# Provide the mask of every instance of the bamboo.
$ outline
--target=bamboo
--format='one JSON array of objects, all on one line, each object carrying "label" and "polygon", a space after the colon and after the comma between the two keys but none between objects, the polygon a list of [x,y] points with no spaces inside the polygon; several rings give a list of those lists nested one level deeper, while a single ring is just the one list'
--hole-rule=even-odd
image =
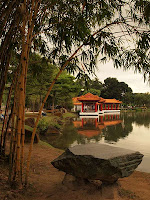
[{"label": "bamboo", "polygon": [[[24,156],[24,147],[25,133],[25,129],[24,125],[25,121],[25,90],[26,74],[26,67],[27,51],[27,47],[26,43],[28,43],[28,41],[25,41],[25,38],[24,39],[25,44],[24,45],[25,49],[23,49],[24,51],[24,58],[23,56],[22,60],[23,58],[22,63],[24,66],[22,70],[23,70],[23,74],[24,78],[23,83],[23,91],[22,106],[22,120],[21,124],[22,122],[21,138],[21,154],[20,169],[20,180],[22,184],[23,180],[23,177],[22,179],[23,172]],[[24,33],[25,31],[25,27],[26,23],[25,19],[23,23]],[[24,0],[25,11],[27,12],[26,9],[26,0]],[[23,37],[26,37],[25,36],[24,34]]]},{"label": "bamboo", "polygon": [[16,163],[17,155],[17,135],[18,119],[18,95],[19,97],[18,92],[19,94],[18,88],[18,84],[19,80],[16,85],[16,89],[14,102],[15,102],[14,106],[14,110],[13,111],[15,124],[13,125],[15,125],[13,143],[13,151],[12,156],[13,154],[12,168],[13,172],[12,170],[12,181],[15,181],[16,177],[17,169]]},{"label": "bamboo", "polygon": [[14,115],[13,110],[15,105],[13,103],[12,116],[11,121],[12,119],[11,124],[11,132],[10,145],[9,160],[9,171],[8,180],[10,184],[12,180],[12,174],[13,160],[13,150],[12,152],[13,148],[13,144],[14,140],[13,141],[14,131]]},{"label": "bamboo", "polygon": [[[30,12],[28,25],[28,29],[27,38],[25,46],[25,52],[24,59],[25,61],[24,66],[25,64],[24,71],[24,95],[23,102],[22,125],[22,129],[21,146],[21,180],[22,178],[23,169],[24,161],[24,148],[25,132],[24,126],[25,120],[25,95],[27,74],[28,65],[29,57],[30,48],[31,44],[33,31],[34,27],[34,20],[37,14],[38,10],[39,6],[38,8],[38,3],[33,0],[32,1],[31,12]],[[35,8],[34,6],[35,3]],[[33,14],[34,11],[34,16]]]},{"label": "bamboo", "polygon": [[[26,29],[25,29],[27,21],[26,18],[26,12],[24,11],[23,19],[23,23],[22,30],[23,30],[22,37],[22,46],[21,61],[20,59],[21,65],[21,73],[19,81],[19,97],[18,114],[17,131],[17,144],[16,161],[16,173],[18,177],[18,179],[17,181],[19,185],[19,188],[22,188],[22,176],[21,159],[21,155],[22,151],[21,150],[22,132],[24,131],[21,129],[25,127],[22,127],[23,123],[23,114],[24,108],[23,110],[24,104],[24,91],[25,75],[26,61],[25,63],[27,49],[26,40],[26,36],[25,38],[26,33]],[[24,2],[24,9],[26,5],[26,0]]]},{"label": "bamboo", "polygon": [[[7,131],[5,131],[7,121],[8,115],[8,111],[10,104],[11,97],[13,89],[17,79],[17,77],[19,70],[19,65],[14,75],[12,83],[9,90],[7,101],[5,111],[3,123],[2,129],[1,136],[5,138],[7,133]],[[5,153],[5,143],[6,142],[2,141],[2,137],[1,140],[1,144],[4,150],[4,155]],[[8,126],[9,128],[9,124],[8,122]]]},{"label": "bamboo", "polygon": [[16,171],[15,167],[16,163],[16,141],[17,125],[17,121],[19,120],[16,120],[17,116],[17,112],[18,98],[18,75],[17,77],[16,84],[15,86],[13,106],[12,114],[12,118],[11,121],[12,119],[11,132],[11,137],[10,148],[10,152],[9,169],[9,181],[10,185],[13,179],[14,180],[16,175]]},{"label": "bamboo", "polygon": [[47,93],[43,101],[38,114],[35,124],[32,135],[31,139],[31,143],[30,144],[28,157],[27,162],[26,177],[25,181],[25,185],[27,185],[28,181],[29,170],[30,166],[31,154],[33,146],[34,139],[36,131],[37,125],[39,121],[41,114],[42,111],[45,103],[53,87],[53,86],[62,72],[68,64],[77,53],[83,46],[85,44],[82,44],[73,54],[66,62],[62,67],[51,84]]},{"label": "bamboo", "polygon": [[0,68],[2,68],[2,70],[0,82],[0,108],[1,110],[2,98],[5,86],[7,75],[9,64],[10,63],[6,63],[8,62],[4,60],[8,57],[10,49],[11,49],[10,45],[12,41],[12,37],[13,31],[15,34],[17,30],[14,29],[15,26],[18,26],[19,22],[19,18],[17,18],[13,20],[9,29],[5,36],[5,38],[2,42],[0,52],[0,59],[1,61]]},{"label": "bamboo", "polygon": [[[0,102],[0,106],[1,108],[2,99],[2,95],[5,87],[5,83],[7,79],[7,73],[8,69],[11,56],[10,52],[9,55],[8,55],[6,63],[8,63],[6,65],[6,69],[3,80],[3,84],[1,85],[2,87],[0,89],[1,89]],[[2,126],[1,140],[0,144],[1,148],[3,147],[3,143],[4,131],[4,127],[6,124],[5,125],[6,121],[6,116],[4,116],[3,127]],[[2,149],[1,150],[2,152]]]},{"label": "bamboo", "polygon": [[[0,28],[1,28],[0,37],[1,39],[4,29],[5,25],[6,27],[7,21],[11,13],[14,8],[14,6],[17,7],[19,3],[20,2],[16,2],[16,0],[10,3],[9,4],[6,9],[5,7],[0,17],[0,21],[3,23],[1,23],[1,27]],[[16,14],[18,14],[17,11]],[[3,20],[1,19],[4,18]],[[5,15],[5,19],[4,17]]]},{"label": "bamboo", "polygon": [[[51,84],[46,95],[40,108],[39,111],[35,124],[32,135],[29,150],[27,161],[26,175],[25,180],[25,185],[27,185],[28,181],[29,171],[31,158],[31,154],[33,146],[34,139],[37,127],[41,114],[42,111],[45,103],[55,83],[62,72],[72,59],[83,46],[88,44],[90,37],[84,41],[82,45],[78,47],[78,48],[72,55],[65,63],[61,68],[60,70]],[[104,29],[114,24],[118,24],[123,22],[121,22],[115,21],[111,23],[106,25],[102,28],[95,32],[91,35],[93,37],[99,33]]]}]

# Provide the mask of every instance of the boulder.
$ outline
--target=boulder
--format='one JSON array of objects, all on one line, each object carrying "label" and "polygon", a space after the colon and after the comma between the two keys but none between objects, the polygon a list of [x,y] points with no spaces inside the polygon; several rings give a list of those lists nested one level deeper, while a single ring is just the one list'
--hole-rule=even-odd
[{"label": "boulder", "polygon": [[27,125],[33,128],[34,128],[35,122],[35,118],[29,118],[25,119],[25,125]]},{"label": "boulder", "polygon": [[60,132],[58,129],[52,126],[49,126],[45,133],[45,135],[48,134],[49,135],[50,134],[54,134],[58,135]]},{"label": "boulder", "polygon": [[[32,131],[25,129],[25,143],[30,143],[31,141]],[[40,139],[39,140],[39,136],[36,132],[34,139],[34,143],[38,143]]]},{"label": "boulder", "polygon": [[134,151],[126,149],[115,147],[103,144],[87,144],[83,145],[79,145],[69,148],[61,155],[57,158],[51,162],[54,167],[71,175],[79,178],[91,180],[99,180],[107,184],[116,182],[119,178],[127,177],[132,174],[139,164],[141,163],[143,155],[139,152]]}]

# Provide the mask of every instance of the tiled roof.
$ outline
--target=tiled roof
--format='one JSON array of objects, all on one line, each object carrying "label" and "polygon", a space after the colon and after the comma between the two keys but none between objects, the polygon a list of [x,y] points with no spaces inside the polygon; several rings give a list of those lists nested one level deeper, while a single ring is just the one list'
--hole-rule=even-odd
[{"label": "tiled roof", "polygon": [[105,99],[101,97],[100,96],[100,100],[99,100],[98,104],[105,103]]},{"label": "tiled roof", "polygon": [[72,97],[73,104],[76,105],[80,105],[82,103],[77,100],[78,97],[74,97],[73,99]]},{"label": "tiled roof", "polygon": [[115,99],[105,99],[96,95],[90,94],[92,93],[87,93],[87,94],[77,97],[72,98],[73,104],[76,105],[81,105],[81,102],[84,101],[93,101],[98,102],[98,104],[104,103],[108,104],[111,103],[109,104],[113,103],[120,104],[123,102]]},{"label": "tiled roof", "polygon": [[88,93],[84,95],[77,98],[78,101],[99,101],[100,99],[100,97],[96,95],[90,94],[92,93]]},{"label": "tiled roof", "polygon": [[104,103],[119,103],[119,104],[123,102],[115,99],[105,99]]}]

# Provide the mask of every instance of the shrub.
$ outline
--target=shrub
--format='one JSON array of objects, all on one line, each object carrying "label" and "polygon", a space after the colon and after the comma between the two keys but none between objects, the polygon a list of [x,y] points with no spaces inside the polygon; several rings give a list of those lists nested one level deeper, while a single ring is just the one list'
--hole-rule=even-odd
[{"label": "shrub", "polygon": [[47,131],[49,124],[46,118],[47,117],[43,117],[39,122],[37,127],[39,132],[41,133],[39,134],[43,134]]}]

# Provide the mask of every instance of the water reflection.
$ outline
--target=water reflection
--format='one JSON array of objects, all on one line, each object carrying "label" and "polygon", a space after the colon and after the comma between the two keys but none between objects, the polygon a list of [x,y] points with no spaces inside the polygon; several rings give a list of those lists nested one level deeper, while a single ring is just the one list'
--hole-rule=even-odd
[{"label": "water reflection", "polygon": [[83,144],[91,142],[96,142],[100,141],[104,136],[107,141],[113,142],[111,141],[118,141],[120,137],[121,138],[125,137],[129,132],[128,130],[127,132],[127,127],[121,118],[120,114],[112,115],[113,114],[109,115],[108,114],[104,116],[99,116],[99,118],[83,118],[85,117],[80,118],[76,118],[72,120],[68,123],[64,125],[63,129],[61,134],[51,135],[47,135],[41,138],[43,140],[49,143],[53,146],[60,149],[65,149],[70,146],[72,146],[76,144]]},{"label": "water reflection", "polygon": [[[122,136],[118,134],[117,137],[113,137],[112,135],[113,135],[111,130],[115,131],[114,132],[118,130],[116,129],[120,129],[124,127],[122,123],[124,121],[120,119],[120,115],[116,114],[118,115],[111,115],[99,116],[99,118],[94,118],[96,119],[90,118],[83,118],[83,117],[79,119],[75,119],[73,122],[73,123],[77,130],[77,133],[87,138],[95,139],[95,141],[99,141],[104,135],[106,138],[106,140],[111,140],[116,141]],[[119,131],[118,131],[118,133],[123,133]]]},{"label": "water reflection", "polygon": [[135,113],[137,112],[131,113],[112,114],[110,115],[99,116],[99,118],[76,118],[70,121],[69,123],[65,124],[61,133],[61,134],[52,135],[48,135],[43,138],[42,139],[57,148],[65,150],[68,147],[73,146],[77,144],[82,144],[94,142],[103,143],[108,143],[111,145],[134,150],[139,151],[144,154],[144,158],[142,162],[138,169],[142,171],[150,172],[149,166],[150,164],[150,124],[150,112],[143,112]]}]

